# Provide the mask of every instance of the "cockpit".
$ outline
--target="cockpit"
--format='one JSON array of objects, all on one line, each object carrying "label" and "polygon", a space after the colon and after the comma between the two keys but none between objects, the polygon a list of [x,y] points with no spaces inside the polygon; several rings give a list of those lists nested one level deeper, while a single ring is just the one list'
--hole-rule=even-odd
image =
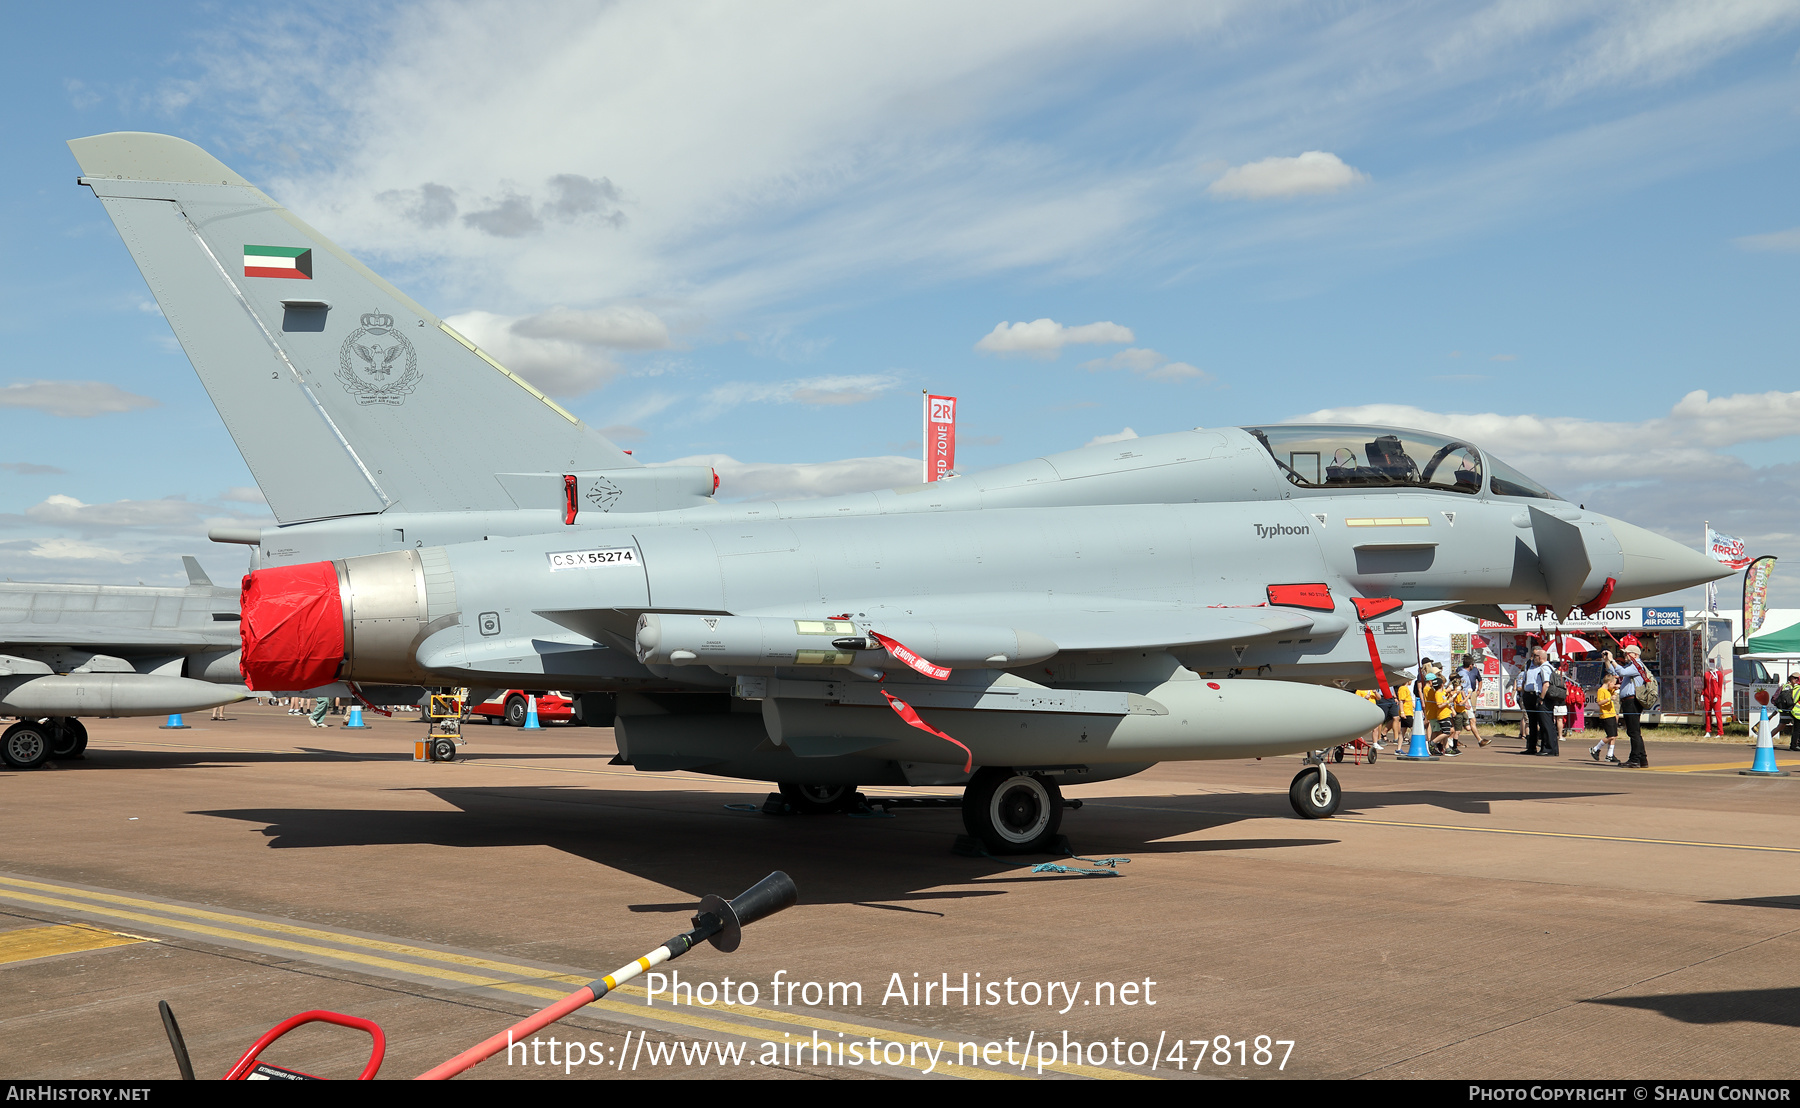
[{"label": "cockpit", "polygon": [[1490,495],[1551,499],[1562,499],[1536,482],[1465,441],[1420,431],[1351,426],[1294,424],[1243,428],[1266,448],[1287,479],[1296,486],[1313,489],[1419,488],[1476,495],[1482,493],[1485,478]]}]

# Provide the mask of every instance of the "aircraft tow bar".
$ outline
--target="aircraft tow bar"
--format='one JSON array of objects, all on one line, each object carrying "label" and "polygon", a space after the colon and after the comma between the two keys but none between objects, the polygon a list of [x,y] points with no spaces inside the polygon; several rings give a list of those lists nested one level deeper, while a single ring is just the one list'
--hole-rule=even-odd
[{"label": "aircraft tow bar", "polygon": [[489,1039],[419,1076],[418,1080],[440,1080],[455,1076],[525,1037],[595,1001],[641,973],[684,954],[704,940],[726,954],[738,949],[743,927],[796,904],[799,893],[786,872],[775,871],[729,902],[715,895],[705,896],[691,921],[693,928],[605,977],[595,981]]},{"label": "aircraft tow bar", "polygon": [[[797,904],[798,890],[788,874],[776,870],[730,901],[716,895],[704,896],[691,920],[693,927],[618,970],[581,988],[474,1047],[418,1076],[417,1080],[440,1080],[450,1078],[602,997],[647,970],[678,957],[705,941],[726,954],[739,948],[743,927]],[[326,1022],[367,1031],[374,1041],[370,1059],[358,1080],[373,1080],[386,1049],[382,1030],[370,1021],[327,1011],[309,1011],[287,1019],[260,1038],[232,1067],[225,1080],[262,1079],[309,1079],[313,1076],[258,1061],[262,1051],[294,1028],[313,1022]],[[183,1079],[195,1079],[185,1042],[167,1002],[159,1002],[159,1010]]]}]

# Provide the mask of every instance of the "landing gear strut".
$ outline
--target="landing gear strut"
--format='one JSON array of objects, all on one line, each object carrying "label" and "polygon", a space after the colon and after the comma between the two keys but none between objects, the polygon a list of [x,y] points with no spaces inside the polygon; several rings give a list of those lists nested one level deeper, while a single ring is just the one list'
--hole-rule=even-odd
[{"label": "landing gear strut", "polygon": [[54,717],[46,722],[52,733],[52,748],[51,757],[58,760],[69,759],[81,759],[88,744],[88,734],[84,725],[75,717]]},{"label": "landing gear strut", "polygon": [[962,805],[964,823],[968,833],[993,854],[1045,853],[1058,834],[1064,801],[1057,786],[1049,777],[1017,771],[1007,767],[983,767],[974,774],[965,790]]}]

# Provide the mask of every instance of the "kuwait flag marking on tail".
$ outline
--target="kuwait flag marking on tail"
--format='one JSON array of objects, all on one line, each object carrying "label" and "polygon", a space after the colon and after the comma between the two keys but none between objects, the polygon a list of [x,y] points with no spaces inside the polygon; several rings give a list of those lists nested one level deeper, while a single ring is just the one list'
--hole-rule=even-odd
[{"label": "kuwait flag marking on tail", "polygon": [[244,250],[244,274],[248,277],[263,277],[312,279],[312,252],[310,248],[299,248],[253,245],[245,245]]}]

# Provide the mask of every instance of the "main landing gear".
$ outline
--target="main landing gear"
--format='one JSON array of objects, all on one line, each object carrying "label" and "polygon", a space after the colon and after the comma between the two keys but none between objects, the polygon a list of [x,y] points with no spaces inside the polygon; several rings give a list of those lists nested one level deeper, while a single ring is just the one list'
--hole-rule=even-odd
[{"label": "main landing gear", "polygon": [[69,760],[82,758],[88,743],[88,732],[80,720],[72,717],[51,717],[42,719],[24,719],[0,732],[0,758],[7,767],[18,770],[35,768],[52,759]]},{"label": "main landing gear", "polygon": [[1007,767],[984,767],[976,771],[966,787],[962,802],[963,821],[969,834],[993,854],[1045,853],[1058,835],[1064,802],[1056,783],[1046,776],[1018,771]]},{"label": "main landing gear", "polygon": [[53,749],[52,731],[44,722],[30,720],[21,720],[0,733],[0,756],[8,767],[17,770],[34,769],[48,760]]},{"label": "main landing gear", "polygon": [[857,787],[853,785],[822,785],[781,782],[779,788],[782,797],[794,811],[806,815],[841,813],[854,810],[858,804]]},{"label": "main landing gear", "polygon": [[[1003,767],[984,767],[976,771],[965,788],[960,804],[965,828],[971,838],[990,854],[1025,854],[1050,852],[1057,839],[1065,802],[1056,783],[1046,775]],[[856,811],[863,801],[855,785],[780,782],[780,797],[792,811],[806,816]],[[920,800],[880,801],[884,804],[936,807],[949,802],[929,798]]]}]

